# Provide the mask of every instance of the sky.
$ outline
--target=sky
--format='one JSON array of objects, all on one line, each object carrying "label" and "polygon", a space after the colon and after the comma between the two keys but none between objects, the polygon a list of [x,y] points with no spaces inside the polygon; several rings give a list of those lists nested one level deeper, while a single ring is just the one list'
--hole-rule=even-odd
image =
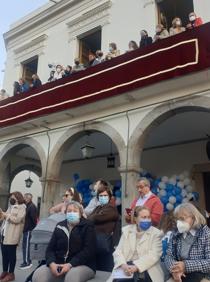
[{"label": "sky", "polygon": [[4,69],[6,58],[6,52],[3,37],[3,33],[4,33],[9,30],[9,26],[16,21],[34,10],[50,1],[48,0],[2,0],[1,7],[0,28],[0,90],[2,87],[4,73]]}]

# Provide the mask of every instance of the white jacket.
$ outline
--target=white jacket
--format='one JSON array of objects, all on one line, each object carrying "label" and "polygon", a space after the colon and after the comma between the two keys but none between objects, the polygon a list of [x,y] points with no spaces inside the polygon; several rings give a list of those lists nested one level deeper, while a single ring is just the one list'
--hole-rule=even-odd
[{"label": "white jacket", "polygon": [[[142,272],[147,270],[153,282],[164,282],[164,275],[162,269],[160,265],[160,259],[162,252],[162,241],[161,243],[162,232],[155,227],[151,227],[146,231],[145,231],[139,242],[137,251],[139,258],[133,262],[138,268]],[[129,225],[122,228],[122,235],[118,246],[113,254],[114,260],[115,266],[114,264],[114,269],[119,268],[122,264],[126,264],[126,262],[131,261],[136,247],[136,225]],[[113,279],[111,275],[107,282],[112,282]]]}]

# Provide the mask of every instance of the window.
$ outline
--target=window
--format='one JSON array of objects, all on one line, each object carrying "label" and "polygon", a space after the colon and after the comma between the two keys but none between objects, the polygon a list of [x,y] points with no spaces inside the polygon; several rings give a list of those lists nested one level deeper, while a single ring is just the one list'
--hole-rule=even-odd
[{"label": "window", "polygon": [[83,64],[87,64],[88,62],[88,58],[89,52],[91,52],[95,53],[96,51],[101,49],[101,28],[99,29],[93,30],[79,37],[79,56],[80,60]]},{"label": "window", "polygon": [[188,16],[190,12],[194,11],[193,2],[193,0],[156,0],[158,6],[159,22],[160,23],[161,23],[168,29],[171,27],[173,18],[177,17],[181,18],[183,27],[184,26],[186,26],[188,22]]},{"label": "window", "polygon": [[31,78],[33,74],[36,74],[37,73],[38,61],[38,56],[34,56],[36,57],[31,58],[24,62],[22,62],[22,70],[23,68],[22,78],[26,80],[27,82],[31,83],[32,78]]}]

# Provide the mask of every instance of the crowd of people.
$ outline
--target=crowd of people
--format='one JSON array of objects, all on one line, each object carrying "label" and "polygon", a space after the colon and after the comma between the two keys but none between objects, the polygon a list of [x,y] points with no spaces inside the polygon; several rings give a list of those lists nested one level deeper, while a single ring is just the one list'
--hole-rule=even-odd
[{"label": "crowd of people", "polygon": [[[151,192],[149,179],[140,178],[137,183],[138,196],[125,211],[123,215],[128,224],[121,229],[121,217],[118,213],[109,183],[103,180],[96,181],[92,189],[92,198],[87,207],[83,207],[81,195],[72,187],[65,191],[61,203],[51,208],[48,213],[62,213],[66,219],[57,224],[48,245],[44,263],[34,271],[27,281],[42,282],[64,281],[69,282],[85,282],[95,277],[96,270],[107,271],[111,273],[107,282],[210,282],[210,230],[202,213],[193,203],[183,203],[177,206],[173,212],[164,213],[162,204],[159,198]],[[9,207],[6,212],[0,211],[0,218],[3,222],[1,229],[1,244],[3,264],[3,271],[0,277],[1,282],[15,281],[14,271],[16,262],[16,250],[23,233],[23,262],[20,267],[24,269],[31,267],[30,252],[30,241],[31,233],[37,222],[37,211],[35,206],[32,202],[32,195],[27,193],[23,196],[20,192],[14,192],[10,194]]]},{"label": "crowd of people", "polygon": [[[95,52],[90,51],[87,64],[82,63],[79,58],[75,58],[73,66],[69,65],[65,67],[60,64],[55,65],[51,64],[48,64],[49,68],[51,68],[50,75],[47,82],[51,82],[66,77],[68,77],[78,72],[85,70],[86,68],[94,66],[108,60],[110,60],[120,55],[121,53],[119,49],[117,48],[117,44],[112,41],[109,45],[109,51],[104,55],[103,51],[99,50]],[[172,22],[172,26],[168,31],[163,24],[158,24],[156,27],[156,31],[153,37],[149,36],[147,30],[141,30],[140,33],[141,38],[139,44],[139,46],[135,41],[131,40],[128,45],[128,50],[125,52],[128,52],[151,45],[153,43],[163,39],[197,27],[203,24],[202,18],[195,16],[197,15],[193,12],[189,14],[189,21],[186,27],[182,26],[182,21],[179,17],[175,17]],[[24,78],[20,78],[19,81],[14,81],[14,88],[13,95],[24,93],[30,90],[38,87],[42,85],[42,82],[37,74],[33,74],[31,78],[31,83],[28,83]],[[0,94],[0,100],[10,97],[3,88]]]}]

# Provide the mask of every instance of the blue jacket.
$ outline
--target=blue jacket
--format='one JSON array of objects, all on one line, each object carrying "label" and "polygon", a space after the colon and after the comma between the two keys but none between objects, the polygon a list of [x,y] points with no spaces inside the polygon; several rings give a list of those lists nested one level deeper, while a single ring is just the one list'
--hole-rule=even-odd
[{"label": "blue jacket", "polygon": [[[190,249],[189,254],[187,259],[183,261],[185,265],[185,272],[188,273],[196,272],[200,272],[208,274],[210,273],[210,230],[207,225],[204,225],[199,228],[196,233],[194,237],[194,241]],[[173,266],[176,261],[180,261],[182,260],[180,256],[181,250],[181,236],[183,235],[178,232],[174,232],[168,246],[167,253],[165,259],[165,263],[168,270],[171,271],[172,266]]]}]

